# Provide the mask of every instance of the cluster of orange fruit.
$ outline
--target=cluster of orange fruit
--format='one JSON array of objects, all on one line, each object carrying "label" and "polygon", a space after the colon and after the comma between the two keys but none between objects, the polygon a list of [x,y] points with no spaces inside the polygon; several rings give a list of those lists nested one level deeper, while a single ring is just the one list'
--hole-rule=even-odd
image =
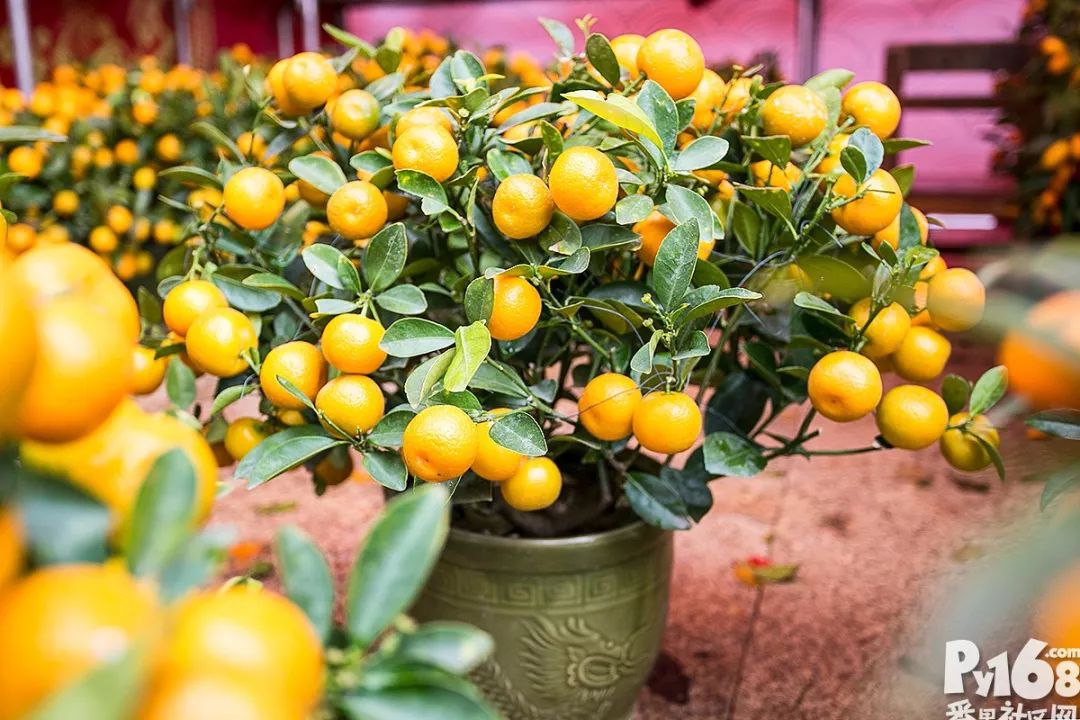
[{"label": "cluster of orange fruit", "polygon": [[[217,156],[195,157],[208,149],[205,143],[191,143],[191,120],[210,117],[215,111],[215,100],[224,102],[224,112],[230,116],[237,111],[235,102],[225,100],[226,78],[221,72],[208,73],[180,64],[164,70],[153,57],[146,57],[132,70],[109,64],[83,71],[67,64],[54,69],[50,80],[38,84],[27,100],[15,89],[0,90],[0,127],[14,124],[36,126],[70,139],[64,145],[39,142],[12,147],[4,160],[8,170],[26,177],[16,192],[25,195],[18,208],[23,220],[10,228],[4,250],[15,255],[38,245],[60,244],[71,241],[86,245],[111,262],[117,275],[126,281],[151,272],[154,264],[153,245],[168,247],[181,242],[183,220],[172,207],[153,201],[139,200],[140,195],[178,189],[175,183],[162,183],[159,172],[186,162],[210,166]],[[251,54],[236,47],[232,56],[242,59]],[[193,191],[192,205],[201,205],[199,191]],[[49,197],[42,203],[41,192]]]},{"label": "cluster of orange fruit", "polygon": [[67,244],[35,248],[0,268],[3,277],[0,338],[20,351],[9,353],[0,390],[0,407],[3,411],[0,437],[21,441],[20,454],[29,467],[63,475],[112,509],[118,527],[123,527],[143,478],[159,455],[174,448],[182,449],[195,467],[199,481],[199,518],[207,516],[215,492],[217,476],[212,452],[199,432],[166,414],[144,412],[130,399],[147,373],[145,353],[138,347],[140,321],[133,297],[100,258],[82,246]]},{"label": "cluster of orange fruit", "polygon": [[0,719],[13,720],[49,703],[50,698],[100,665],[118,661],[133,652],[149,670],[148,684],[135,712],[144,720],[178,720],[182,718],[263,718],[267,720],[298,720],[306,716],[321,698],[324,669],[322,647],[314,628],[300,609],[285,598],[267,590],[243,586],[195,593],[168,607],[159,598],[151,580],[134,578],[119,563],[51,565],[0,588],[0,660],[8,670],[0,677]]}]

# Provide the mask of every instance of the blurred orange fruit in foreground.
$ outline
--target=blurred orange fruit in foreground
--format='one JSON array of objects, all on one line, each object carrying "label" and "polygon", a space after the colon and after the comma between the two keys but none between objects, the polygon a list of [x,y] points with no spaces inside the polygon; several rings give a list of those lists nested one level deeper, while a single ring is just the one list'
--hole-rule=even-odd
[{"label": "blurred orange fruit in foreground", "polygon": [[1028,313],[1024,322],[1007,333],[999,348],[999,362],[1008,369],[1010,390],[1026,399],[1036,410],[1058,407],[1080,408],[1080,290],[1058,292],[1036,304]]}]

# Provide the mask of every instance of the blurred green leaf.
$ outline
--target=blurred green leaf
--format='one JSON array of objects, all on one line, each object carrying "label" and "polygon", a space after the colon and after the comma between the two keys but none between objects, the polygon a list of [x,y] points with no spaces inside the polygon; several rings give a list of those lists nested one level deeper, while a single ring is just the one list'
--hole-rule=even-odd
[{"label": "blurred green leaf", "polygon": [[280,570],[284,594],[305,613],[324,643],[329,639],[332,623],[334,601],[333,594],[333,581],[329,567],[324,557],[312,540],[297,528],[286,525],[278,531],[275,538],[275,553]]},{"label": "blurred green leaf", "polygon": [[136,576],[145,576],[159,572],[170,558],[191,535],[199,492],[195,470],[185,451],[178,448],[164,453],[156,459],[138,491],[124,542],[129,570]]}]

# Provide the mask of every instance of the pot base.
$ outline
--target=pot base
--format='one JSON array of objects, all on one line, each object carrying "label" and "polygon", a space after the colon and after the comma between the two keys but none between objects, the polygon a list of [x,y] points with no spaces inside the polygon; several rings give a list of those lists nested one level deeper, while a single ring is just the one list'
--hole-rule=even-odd
[{"label": "pot base", "polygon": [[419,620],[449,620],[471,623],[495,637],[495,655],[472,676],[494,707],[510,720],[628,720],[660,648],[667,610],[673,545],[672,534],[638,523],[628,527],[594,535],[552,540],[507,539],[453,530],[443,554],[413,612]]}]

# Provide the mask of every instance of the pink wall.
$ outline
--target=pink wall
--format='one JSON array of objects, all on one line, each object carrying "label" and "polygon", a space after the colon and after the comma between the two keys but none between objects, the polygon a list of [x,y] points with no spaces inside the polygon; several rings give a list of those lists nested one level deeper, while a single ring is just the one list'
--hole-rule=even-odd
[{"label": "pink wall", "polygon": [[[683,0],[518,0],[503,2],[472,2],[458,0],[431,5],[390,2],[355,6],[346,12],[347,29],[371,40],[395,25],[430,29],[451,36],[467,48],[501,44],[530,52],[539,58],[548,57],[553,47],[535,18],[552,17],[568,24],[589,12],[600,19],[595,28],[609,36],[630,32],[645,34],[663,27],[679,27],[694,34],[711,62],[748,58],[758,52],[770,50],[779,54],[781,72],[796,80],[796,0],[712,0],[693,5]],[[885,48],[891,44],[1005,39],[1013,36],[1020,19],[1022,0],[822,0],[819,68],[848,67],[861,79],[884,79]],[[912,110],[904,120],[904,134],[934,141],[935,147],[918,150],[912,159],[919,163],[919,179],[983,178],[988,171],[990,146],[983,138],[993,123],[992,112],[941,113]],[[992,80],[986,75],[917,79],[935,91],[985,93]]]}]

